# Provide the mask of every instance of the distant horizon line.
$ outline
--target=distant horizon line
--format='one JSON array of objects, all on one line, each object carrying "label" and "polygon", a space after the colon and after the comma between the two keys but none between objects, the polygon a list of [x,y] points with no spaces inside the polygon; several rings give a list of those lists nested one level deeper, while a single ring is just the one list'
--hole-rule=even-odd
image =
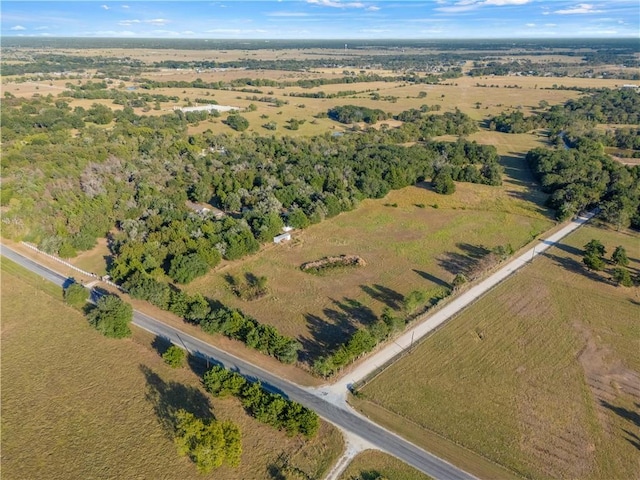
[{"label": "distant horizon line", "polygon": [[89,36],[47,36],[25,35],[12,35],[0,35],[0,38],[25,39],[36,40],[71,39],[127,40],[167,40],[171,41],[192,40],[212,40],[261,41],[414,41],[418,40],[423,41],[456,41],[485,40],[638,40],[640,49],[640,37],[630,36],[609,37],[587,36],[563,37],[486,37],[482,36],[474,37],[458,37],[454,38],[440,37],[416,37],[408,38],[398,37],[370,38],[365,37],[359,38],[337,37],[327,38],[323,37],[305,38],[263,38],[217,37],[160,37],[114,36],[109,37]]}]

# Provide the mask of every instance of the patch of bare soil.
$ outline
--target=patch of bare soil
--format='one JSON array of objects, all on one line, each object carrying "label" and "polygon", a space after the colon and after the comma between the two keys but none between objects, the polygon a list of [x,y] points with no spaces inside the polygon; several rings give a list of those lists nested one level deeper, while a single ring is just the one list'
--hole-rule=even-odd
[{"label": "patch of bare soil", "polygon": [[[578,355],[578,359],[584,371],[586,382],[592,394],[599,420],[607,436],[616,434],[612,421],[611,412],[619,413],[623,417],[631,416],[634,412],[627,412],[631,415],[625,415],[622,408],[618,406],[621,396],[629,396],[635,405],[640,405],[640,375],[636,372],[627,368],[618,360],[614,358],[609,348],[598,343],[592,332],[586,326],[576,321],[573,326],[585,340],[585,345]],[[635,418],[636,424],[640,419],[640,415],[636,413]]]}]

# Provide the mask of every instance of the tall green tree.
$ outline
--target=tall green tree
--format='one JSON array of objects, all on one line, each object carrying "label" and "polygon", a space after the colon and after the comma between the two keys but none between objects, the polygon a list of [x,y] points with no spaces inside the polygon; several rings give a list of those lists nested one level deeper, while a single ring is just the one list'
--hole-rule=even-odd
[{"label": "tall green tree", "polygon": [[621,266],[626,266],[629,264],[629,260],[627,256],[626,249],[622,246],[617,246],[612,255],[611,259],[616,265]]},{"label": "tall green tree", "polygon": [[177,424],[176,428],[175,441],[179,454],[188,456],[196,465],[199,472],[207,474],[225,463],[234,468],[239,465],[242,450],[241,443],[241,436],[239,428],[231,422],[203,421],[187,411],[181,409],[176,413]]},{"label": "tall green tree", "polygon": [[95,308],[88,313],[88,319],[90,323],[105,336],[113,338],[121,338],[128,337],[132,334],[129,325],[133,316],[133,310],[131,305],[123,301],[116,295],[105,295],[98,300]]}]

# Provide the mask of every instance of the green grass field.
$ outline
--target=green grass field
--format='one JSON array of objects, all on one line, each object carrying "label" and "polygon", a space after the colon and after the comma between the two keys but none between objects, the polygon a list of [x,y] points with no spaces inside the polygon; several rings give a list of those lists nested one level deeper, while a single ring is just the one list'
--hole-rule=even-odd
[{"label": "green grass field", "polygon": [[[53,479],[87,478],[182,478],[271,479],[279,472],[278,457],[288,455],[290,464],[302,470],[314,478],[321,478],[341,451],[343,443],[338,431],[326,424],[322,425],[319,435],[309,443],[288,436],[250,418],[235,399],[214,399],[205,393],[197,376],[188,368],[174,370],[165,365],[156,351],[150,345],[154,338],[136,330],[133,339],[120,341],[104,338],[92,329],[81,314],[60,302],[61,290],[47,285],[42,289],[43,280],[3,258],[2,263],[2,477],[8,479],[48,478]],[[167,414],[178,408],[185,408],[199,415],[234,421],[242,430],[243,456],[239,469],[221,468],[206,476],[199,475],[191,461],[178,455],[171,438]]]},{"label": "green grass field", "polygon": [[630,268],[634,275],[640,271],[639,238],[637,233],[612,231],[603,227],[587,226],[576,232],[492,291],[440,330],[423,341],[411,355],[402,359],[362,389],[364,400],[356,399],[355,404],[372,418],[379,418],[429,449],[434,432],[528,478],[626,479],[640,476],[637,407],[640,403],[640,328],[638,309],[640,289],[614,286],[609,280],[612,267],[597,274],[587,273],[581,262],[581,248],[593,237],[605,244],[609,256],[617,245],[625,246],[631,260]]},{"label": "green grass field", "polygon": [[340,480],[360,480],[377,479],[381,477],[392,480],[430,480],[430,477],[410,467],[394,457],[378,451],[368,450],[357,455],[340,477]]},{"label": "green grass field", "polygon": [[[189,284],[185,289],[191,293],[198,292],[239,308],[260,320],[275,326],[286,335],[300,338],[308,354],[312,357],[334,347],[344,339],[344,335],[360,324],[366,324],[386,306],[399,309],[403,296],[416,289],[429,290],[449,283],[460,268],[472,261],[473,252],[481,246],[488,248],[510,243],[517,249],[552,225],[541,208],[536,204],[514,195],[515,188],[525,196],[526,188],[514,185],[499,187],[465,184],[458,184],[458,191],[452,196],[437,195],[424,184],[389,193],[384,199],[364,201],[357,209],[293,234],[293,241],[282,245],[268,245],[255,255],[236,262],[225,262],[212,273]],[[303,272],[298,268],[303,263],[327,256],[342,254],[360,255],[368,265],[319,276]],[[243,301],[234,295],[225,280],[225,275],[241,276],[246,272],[268,277],[268,294],[259,300]],[[397,204],[396,208],[384,204]]]}]

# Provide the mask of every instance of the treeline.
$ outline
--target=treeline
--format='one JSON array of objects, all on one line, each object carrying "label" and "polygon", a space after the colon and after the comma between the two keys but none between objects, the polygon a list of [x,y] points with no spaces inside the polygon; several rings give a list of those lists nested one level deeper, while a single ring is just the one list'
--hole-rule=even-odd
[{"label": "treeline", "polygon": [[[285,88],[290,87],[314,88],[326,85],[349,84],[377,82],[404,82],[418,84],[431,84],[438,83],[442,77],[434,76],[420,76],[416,74],[392,76],[383,76],[376,74],[363,73],[333,78],[300,79],[293,81],[278,81],[265,78],[240,78],[228,81],[222,81],[206,82],[199,78],[192,81],[162,81],[142,78],[137,80],[141,89],[172,88],[191,88],[214,89],[218,90],[223,89],[249,87]],[[262,90],[249,90],[248,93],[263,94]]]},{"label": "treeline", "polygon": [[291,436],[300,434],[307,438],[312,438],[317,434],[320,424],[318,414],[296,402],[287,399],[281,395],[268,392],[263,389],[259,381],[251,383],[241,375],[219,366],[213,366],[204,376],[204,385],[207,391],[215,396],[225,396],[232,395],[240,399],[243,406],[248,413],[259,421],[285,431]]},{"label": "treeline", "polygon": [[548,128],[553,135],[565,130],[570,137],[578,129],[576,137],[584,134],[585,127],[592,128],[598,123],[627,124],[637,125],[640,121],[640,95],[632,89],[619,89],[615,90],[603,89],[591,95],[575,100],[569,100],[563,105],[556,105],[545,111],[526,117],[521,111],[505,112],[493,118],[490,122],[490,128],[507,133],[523,133],[538,128]]},{"label": "treeline", "polygon": [[93,56],[89,57],[47,53],[43,54],[34,53],[29,56],[28,60],[23,63],[5,62],[2,63],[2,72],[3,76],[30,74],[33,73],[61,73],[69,71],[80,72],[90,69],[95,69],[100,70],[117,67],[121,71],[125,69],[133,69],[137,71],[143,66],[142,61],[128,57],[119,57],[115,58],[99,56]]},{"label": "treeline", "polygon": [[[106,83],[102,82],[97,83],[89,82],[85,84],[76,86],[69,83],[65,86],[69,89],[61,93],[61,96],[77,99],[112,99],[114,104],[129,106],[134,108],[141,107],[146,107],[148,103],[163,102],[177,102],[180,100],[178,96],[171,96],[160,94],[152,94],[145,92],[128,91],[117,88],[108,88]],[[86,88],[89,86],[94,86],[99,88]]]},{"label": "treeline", "polygon": [[301,345],[293,339],[282,335],[272,326],[259,323],[256,319],[243,313],[238,309],[229,308],[216,301],[208,299],[199,294],[191,295],[172,285],[154,279],[142,272],[136,271],[123,283],[123,287],[134,298],[145,300],[160,308],[171,312],[189,322],[200,326],[203,331],[210,334],[221,334],[229,338],[243,342],[249,347],[274,357],[284,363],[294,363],[297,359]]},{"label": "treeline", "polygon": [[547,204],[556,210],[558,218],[565,219],[575,215],[583,210],[599,206],[604,219],[619,227],[626,227],[630,225],[634,228],[640,228],[640,166],[631,167],[625,166],[613,160],[603,152],[602,146],[586,138],[577,140],[575,148],[551,150],[539,148],[530,151],[526,158],[532,170],[540,182],[544,191],[550,194]]}]

